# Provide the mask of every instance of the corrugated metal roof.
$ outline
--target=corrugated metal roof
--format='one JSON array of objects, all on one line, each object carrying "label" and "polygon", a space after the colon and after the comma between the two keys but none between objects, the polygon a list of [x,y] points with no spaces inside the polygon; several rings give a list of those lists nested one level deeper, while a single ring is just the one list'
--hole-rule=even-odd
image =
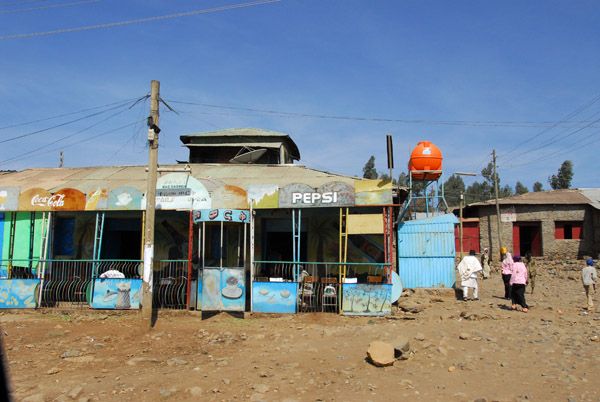
[{"label": "corrugated metal roof", "polygon": [[[498,199],[500,205],[508,205],[527,204],[529,205],[536,204],[540,205],[545,204],[589,204],[590,200],[586,197],[577,189],[565,189],[563,190],[555,190],[536,192],[532,192],[516,196]],[[476,206],[495,205],[495,200],[487,200],[489,201],[475,203],[467,205],[470,207]]]},{"label": "corrugated metal roof", "polygon": [[[21,192],[30,188],[38,187],[54,192],[64,188],[74,188],[86,193],[91,188],[103,186],[112,189],[123,186],[131,186],[144,193],[146,192],[146,166],[101,166],[95,167],[61,168],[33,168],[17,172],[10,172],[0,175],[0,187],[20,187]],[[291,183],[304,183],[316,188],[331,181],[338,181],[351,184],[362,178],[330,173],[308,168],[301,165],[274,165],[198,164],[187,164],[191,169],[190,175],[202,182],[209,191],[224,184],[237,186],[247,191],[249,184],[274,184],[282,187]],[[160,169],[177,168],[181,169],[183,165],[160,165]],[[170,172],[160,172],[159,176],[167,174]]]},{"label": "corrugated metal roof", "polygon": [[585,196],[590,201],[590,205],[596,209],[600,209],[600,189],[596,188],[588,188],[584,189],[580,189],[581,194]]},{"label": "corrugated metal roof", "polygon": [[224,142],[219,143],[193,144],[185,144],[181,146],[186,147],[246,147],[251,145],[254,149],[259,148],[280,148],[283,142],[254,142],[250,144],[247,142],[238,142],[234,143]]}]

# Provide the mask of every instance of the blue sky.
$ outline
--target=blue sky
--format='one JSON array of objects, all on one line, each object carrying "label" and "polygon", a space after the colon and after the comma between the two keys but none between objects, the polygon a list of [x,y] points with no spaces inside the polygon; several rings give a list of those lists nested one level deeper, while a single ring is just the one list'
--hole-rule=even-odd
[{"label": "blue sky", "polygon": [[[538,180],[549,190],[547,180],[567,158],[574,162],[573,187],[600,187],[600,146],[600,89],[598,74],[600,67],[600,5],[595,1],[484,1],[287,0],[147,22],[26,37],[13,36],[108,24],[244,4],[244,0],[94,0],[17,0],[0,2],[0,170],[58,166],[60,150],[64,151],[64,166],[147,165],[145,118],[149,115],[149,101],[133,102],[149,93],[151,80],[161,81],[161,97],[180,114],[161,108],[159,164],[187,160],[187,149],[181,146],[179,135],[239,127],[253,127],[288,133],[299,146],[302,165],[322,170],[358,176],[371,155],[375,155],[377,171],[386,172],[386,134],[393,134],[395,175],[405,170],[411,150],[421,141],[431,141],[443,151],[445,176],[457,172],[480,172],[491,159],[492,148],[497,152],[501,184],[514,186],[518,179],[529,188]],[[481,181],[481,176],[465,179],[466,183]]]}]

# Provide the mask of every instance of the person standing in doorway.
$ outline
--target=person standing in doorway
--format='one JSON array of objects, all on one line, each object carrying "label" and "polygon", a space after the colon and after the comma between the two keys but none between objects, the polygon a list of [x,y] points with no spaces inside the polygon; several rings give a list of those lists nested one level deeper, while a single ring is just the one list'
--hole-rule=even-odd
[{"label": "person standing in doorway", "polygon": [[596,289],[597,276],[597,272],[595,268],[593,259],[587,259],[586,263],[586,267],[582,268],[581,278],[584,289],[586,294],[587,302],[587,309],[591,311],[593,308],[593,295]]},{"label": "person standing in doorway", "polygon": [[508,300],[511,299],[511,288],[510,281],[513,270],[513,259],[510,253],[507,252],[504,259],[502,263],[502,277],[504,284],[505,291],[504,298]]},{"label": "person standing in doorway", "polygon": [[467,302],[468,298],[469,288],[473,288],[473,300],[478,302],[478,274],[482,269],[481,265],[476,255],[475,250],[470,250],[469,255],[465,256],[459,264],[457,268],[461,279],[461,285],[463,288],[463,300]]},{"label": "person standing in doorway", "polygon": [[481,261],[483,277],[484,280],[489,278],[490,276],[491,271],[489,261],[489,250],[488,248],[484,248],[484,252],[481,256]]},{"label": "person standing in doorway", "polygon": [[527,284],[528,278],[527,268],[523,262],[521,262],[521,256],[517,254],[513,258],[513,267],[510,280],[512,304],[512,310],[517,310],[517,305],[522,306],[522,312],[528,313],[528,306],[525,299],[525,289]]}]

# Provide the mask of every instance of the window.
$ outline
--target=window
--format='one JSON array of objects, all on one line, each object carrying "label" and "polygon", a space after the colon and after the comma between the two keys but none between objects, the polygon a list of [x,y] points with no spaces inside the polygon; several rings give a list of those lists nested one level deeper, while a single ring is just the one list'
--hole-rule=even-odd
[{"label": "window", "polygon": [[555,239],[582,239],[583,232],[582,231],[583,222],[579,221],[555,221]]}]

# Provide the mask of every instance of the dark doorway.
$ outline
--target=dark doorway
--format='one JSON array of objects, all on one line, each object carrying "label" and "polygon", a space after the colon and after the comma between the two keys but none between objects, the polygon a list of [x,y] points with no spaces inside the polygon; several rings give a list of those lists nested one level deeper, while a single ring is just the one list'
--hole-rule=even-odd
[{"label": "dark doorway", "polygon": [[102,238],[101,259],[136,260],[141,259],[141,240],[142,238],[141,223],[140,219],[121,219],[107,218],[105,221],[103,237]]},{"label": "dark doorway", "polygon": [[[266,259],[269,261],[293,261],[293,237],[292,233],[272,232],[268,232],[266,235]],[[302,233],[305,235],[300,238],[300,261],[307,262],[307,244],[306,233]]]}]

